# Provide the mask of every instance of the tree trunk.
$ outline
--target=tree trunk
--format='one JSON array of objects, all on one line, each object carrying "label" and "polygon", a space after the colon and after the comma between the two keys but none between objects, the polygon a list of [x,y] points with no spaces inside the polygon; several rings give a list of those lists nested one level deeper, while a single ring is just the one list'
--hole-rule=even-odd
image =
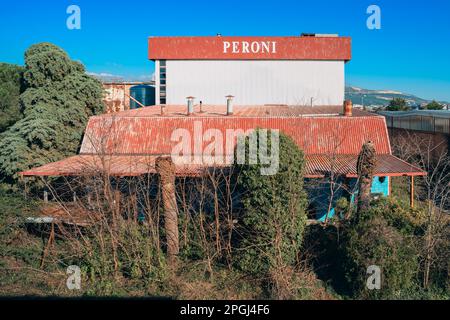
[{"label": "tree trunk", "polygon": [[361,151],[358,157],[357,165],[358,183],[357,211],[357,217],[359,217],[360,213],[368,209],[370,204],[371,190],[372,182],[375,169],[376,165],[376,155],[375,148],[372,142],[370,141],[363,144]]},{"label": "tree trunk", "polygon": [[164,210],[164,219],[167,243],[167,252],[169,259],[169,261],[174,262],[176,256],[179,252],[179,242],[178,219],[178,213],[175,190],[175,166],[170,157],[160,157],[156,159],[156,170],[160,176],[160,184]]}]

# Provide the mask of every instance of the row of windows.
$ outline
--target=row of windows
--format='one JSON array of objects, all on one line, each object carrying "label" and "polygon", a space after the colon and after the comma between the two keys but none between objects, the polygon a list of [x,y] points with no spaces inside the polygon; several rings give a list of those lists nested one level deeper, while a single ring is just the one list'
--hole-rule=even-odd
[{"label": "row of windows", "polygon": [[159,63],[159,88],[160,100],[160,104],[166,104],[166,60],[160,60]]}]

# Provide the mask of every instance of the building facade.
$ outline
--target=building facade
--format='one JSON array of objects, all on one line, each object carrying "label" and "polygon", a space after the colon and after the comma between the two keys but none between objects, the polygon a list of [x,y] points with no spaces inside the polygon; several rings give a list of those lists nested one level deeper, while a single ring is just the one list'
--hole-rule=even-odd
[{"label": "building facade", "polygon": [[149,59],[155,61],[156,104],[183,104],[188,96],[196,97],[196,103],[215,105],[223,104],[224,96],[231,95],[236,97],[235,103],[239,105],[300,105],[304,106],[319,105],[341,105],[344,99],[345,83],[345,63],[351,59],[351,38],[329,35],[316,35],[312,36],[264,37],[149,37]]}]

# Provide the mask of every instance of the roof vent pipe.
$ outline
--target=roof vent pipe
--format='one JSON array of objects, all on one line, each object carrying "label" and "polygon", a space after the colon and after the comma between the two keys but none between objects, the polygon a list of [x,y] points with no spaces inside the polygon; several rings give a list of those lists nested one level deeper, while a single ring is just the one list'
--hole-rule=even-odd
[{"label": "roof vent pipe", "polygon": [[233,113],[233,100],[234,96],[230,95],[228,95],[226,96],[227,102],[227,115],[232,115]]},{"label": "roof vent pipe", "polygon": [[195,97],[190,96],[188,97],[187,98],[187,114],[190,115],[194,113],[194,101]]},{"label": "roof vent pipe", "polygon": [[352,115],[352,101],[350,100],[345,100],[344,102],[343,113],[345,117],[351,117]]}]

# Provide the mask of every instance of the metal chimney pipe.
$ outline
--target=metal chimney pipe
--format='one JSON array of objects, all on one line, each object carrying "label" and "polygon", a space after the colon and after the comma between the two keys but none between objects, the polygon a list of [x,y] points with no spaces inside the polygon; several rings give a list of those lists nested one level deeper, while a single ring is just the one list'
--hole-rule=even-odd
[{"label": "metal chimney pipe", "polygon": [[227,100],[227,115],[232,115],[233,113],[233,101],[232,101],[234,97],[235,96],[229,95],[226,96]]},{"label": "metal chimney pipe", "polygon": [[352,101],[350,100],[345,100],[344,102],[343,113],[345,117],[351,117],[352,115]]},{"label": "metal chimney pipe", "polygon": [[190,96],[188,97],[187,98],[187,114],[190,115],[194,113],[194,101],[195,97]]}]

